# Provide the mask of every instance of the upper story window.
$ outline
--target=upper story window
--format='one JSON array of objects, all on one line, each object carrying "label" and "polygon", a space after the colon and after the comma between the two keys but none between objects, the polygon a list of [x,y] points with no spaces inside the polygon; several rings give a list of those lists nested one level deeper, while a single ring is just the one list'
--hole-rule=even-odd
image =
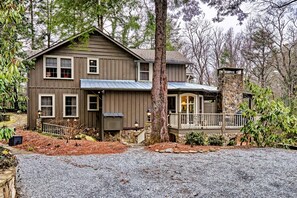
[{"label": "upper story window", "polygon": [[78,117],[78,95],[76,94],[64,94],[63,97],[63,117]]},{"label": "upper story window", "polygon": [[55,117],[55,105],[54,107],[55,101],[55,95],[53,94],[39,94],[39,111],[40,109],[42,113],[40,117],[49,118]]},{"label": "upper story window", "polygon": [[141,81],[152,81],[152,65],[154,64],[150,63],[138,63],[138,80]]},{"label": "upper story window", "polygon": [[61,79],[73,79],[73,57],[69,57],[51,56],[44,56],[44,78]]},{"label": "upper story window", "polygon": [[87,97],[88,111],[98,111],[99,109],[99,97],[98,95],[88,94]]},{"label": "upper story window", "polygon": [[90,74],[99,74],[99,59],[95,58],[88,58],[87,61],[87,73]]}]

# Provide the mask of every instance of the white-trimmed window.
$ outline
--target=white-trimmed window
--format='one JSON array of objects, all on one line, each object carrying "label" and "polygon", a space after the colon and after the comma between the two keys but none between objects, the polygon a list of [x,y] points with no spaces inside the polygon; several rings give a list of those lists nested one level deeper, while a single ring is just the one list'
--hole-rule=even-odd
[{"label": "white-trimmed window", "polygon": [[63,117],[78,117],[78,95],[76,94],[63,94]]},{"label": "white-trimmed window", "polygon": [[52,56],[44,56],[44,64],[43,62],[44,68],[44,78],[55,79],[73,79],[73,73],[74,75],[73,68],[73,57]]},{"label": "white-trimmed window", "polygon": [[89,111],[98,111],[99,109],[99,96],[97,95],[92,94],[88,94],[87,97],[88,112]]},{"label": "white-trimmed window", "polygon": [[99,74],[99,59],[97,58],[88,58],[87,61],[87,73],[90,74]]},{"label": "white-trimmed window", "polygon": [[55,117],[55,95],[53,94],[39,94],[39,99],[38,106],[39,104],[38,110],[41,110],[41,117],[46,118],[51,118]]},{"label": "white-trimmed window", "polygon": [[152,71],[153,64],[151,63],[138,63],[138,80],[141,81],[152,81],[152,75],[153,69]]}]

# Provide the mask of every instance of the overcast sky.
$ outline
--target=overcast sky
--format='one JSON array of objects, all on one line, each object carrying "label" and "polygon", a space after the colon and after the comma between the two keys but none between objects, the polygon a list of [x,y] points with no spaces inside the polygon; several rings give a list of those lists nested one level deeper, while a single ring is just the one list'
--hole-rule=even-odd
[{"label": "overcast sky", "polygon": [[[237,21],[237,16],[227,16],[229,17],[225,17],[225,18],[222,22],[218,23],[219,22],[214,23],[214,26],[220,27],[224,29],[226,32],[229,28],[233,27],[235,33],[239,32],[244,29],[247,19],[245,21],[244,20],[242,25],[240,25],[238,19]],[[216,15],[217,12],[215,8],[211,8],[205,4],[202,4],[201,2],[200,6],[205,14],[205,18],[211,21]],[[250,4],[242,4],[242,9],[246,12],[252,12],[253,8],[254,7]]]}]

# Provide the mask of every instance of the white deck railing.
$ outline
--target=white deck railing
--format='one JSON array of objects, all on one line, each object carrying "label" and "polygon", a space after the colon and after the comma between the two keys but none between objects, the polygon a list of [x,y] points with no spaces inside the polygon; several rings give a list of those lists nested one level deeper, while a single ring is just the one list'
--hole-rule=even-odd
[{"label": "white deck railing", "polygon": [[187,114],[188,113],[173,113],[169,115],[169,119],[168,124],[169,122],[170,127],[174,128],[183,129],[187,129],[216,128],[240,128],[244,126],[245,120],[241,114],[237,114],[217,113],[199,113],[195,114],[191,113]]}]

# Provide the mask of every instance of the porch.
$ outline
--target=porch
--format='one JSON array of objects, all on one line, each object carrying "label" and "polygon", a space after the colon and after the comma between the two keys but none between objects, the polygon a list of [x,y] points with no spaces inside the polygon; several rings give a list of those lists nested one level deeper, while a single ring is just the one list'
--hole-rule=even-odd
[{"label": "porch", "polygon": [[242,114],[220,113],[171,113],[168,120],[169,128],[169,132],[176,134],[184,134],[193,130],[202,131],[202,130],[207,133],[239,133],[241,129],[245,123],[245,118],[243,118]]}]

